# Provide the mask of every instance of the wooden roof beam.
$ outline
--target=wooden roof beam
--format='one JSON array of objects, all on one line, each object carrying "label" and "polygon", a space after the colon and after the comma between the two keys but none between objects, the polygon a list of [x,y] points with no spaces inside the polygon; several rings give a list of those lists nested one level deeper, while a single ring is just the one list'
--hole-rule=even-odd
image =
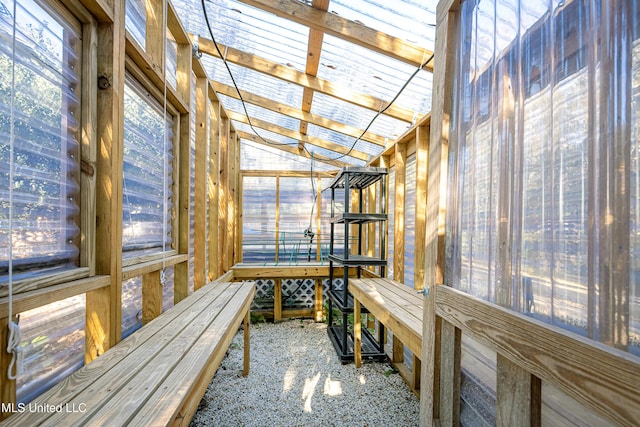
[{"label": "wooden roof beam", "polygon": [[[370,155],[361,151],[353,150],[349,152],[349,148],[323,139],[300,134],[299,132],[276,125],[254,117],[250,118],[251,123],[254,127],[269,131],[293,139],[322,148],[333,151],[340,154],[344,154],[360,160],[367,161],[370,159]],[[226,111],[229,119],[242,123],[249,124],[248,118],[243,114],[231,111]]]},{"label": "wooden roof beam", "polygon": [[[323,116],[307,112],[302,110],[285,104],[279,103],[267,98],[245,91],[240,91],[241,95],[245,102],[312,124],[355,138],[359,137],[362,133],[362,129],[329,119]],[[232,86],[212,80],[211,82],[216,92],[239,100],[237,90]],[[385,137],[367,131],[361,139],[368,142],[385,147]]]},{"label": "wooden roof beam", "polygon": [[[370,28],[332,13],[322,11],[296,0],[239,0],[243,3],[263,10],[342,39],[417,67],[433,53],[423,47]],[[434,67],[430,64],[424,68],[432,72]]]},{"label": "wooden roof beam", "polygon": [[[251,141],[255,143],[278,149],[285,152],[311,159],[311,157],[307,151],[299,149],[293,146],[281,145],[283,144],[267,139],[263,139],[253,134],[241,131],[238,131],[237,134],[239,138]],[[324,156],[314,154],[313,159],[317,161],[325,163],[340,169],[349,166],[353,166],[353,164],[348,163],[337,160],[332,160]]]},{"label": "wooden roof beam", "polygon": [[[293,84],[312,89],[317,92],[325,94],[355,105],[377,112],[382,110],[389,102],[369,95],[360,93],[343,86],[337,85],[329,81],[308,75],[303,72],[233,48],[217,44],[228,62],[248,68]],[[414,120],[414,111],[392,104],[384,114],[409,123]],[[209,55],[220,58],[212,41],[200,36],[199,41],[199,50]],[[423,114],[418,114],[417,120],[421,118]]]}]

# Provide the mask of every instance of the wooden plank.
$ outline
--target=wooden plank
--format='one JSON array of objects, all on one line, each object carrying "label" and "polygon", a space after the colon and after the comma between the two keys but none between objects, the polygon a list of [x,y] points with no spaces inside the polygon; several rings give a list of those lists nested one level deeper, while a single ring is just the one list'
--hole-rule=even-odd
[{"label": "wooden plank", "polygon": [[[367,27],[357,22],[351,21],[335,14],[319,10],[295,0],[239,0],[245,3],[306,26],[342,39],[414,66],[419,66],[433,53],[425,48],[407,41]],[[426,69],[433,70],[429,65]]]},{"label": "wooden plank", "polygon": [[[256,128],[262,129],[319,147],[334,151],[341,154],[346,154],[357,159],[368,161],[370,156],[368,154],[358,150],[351,150],[347,147],[323,139],[302,134],[296,131],[282,127],[254,117],[250,117],[251,124]],[[231,111],[226,111],[229,118],[241,123],[249,124],[249,120],[244,114]]]},{"label": "wooden plank", "polygon": [[[168,2],[167,29],[172,33],[175,39],[178,44],[185,44],[190,45],[191,41],[178,15],[172,2]],[[202,77],[207,77],[205,76],[199,76]]]},{"label": "wooden plank", "polygon": [[495,349],[501,354],[543,381],[552,384],[583,404],[594,409],[617,424],[632,424],[640,418],[640,372],[640,358],[572,333],[478,299],[448,287],[439,287],[436,294],[437,314],[477,340]]},{"label": "wooden plank", "polygon": [[419,290],[424,288],[425,272],[426,222],[427,194],[427,173],[429,165],[429,134],[430,130],[429,126],[420,126],[416,128],[416,191],[415,214],[414,271],[414,289]]},{"label": "wooden plank", "polygon": [[206,231],[207,223],[207,166],[209,155],[209,134],[208,82],[206,78],[197,78],[196,83],[196,127],[195,131],[196,137],[194,177],[194,237],[193,248],[194,270],[194,290],[200,289],[206,283],[207,277],[206,241],[207,235]]},{"label": "wooden plank", "polygon": [[164,268],[181,264],[188,261],[188,254],[178,254],[166,257],[165,259],[156,259],[135,265],[124,267],[122,271],[122,280],[125,281],[146,274],[163,269]]},{"label": "wooden plank", "polygon": [[157,317],[162,313],[162,292],[161,273],[159,270],[143,275],[142,278],[142,324],[145,325]]},{"label": "wooden plank", "polygon": [[[292,170],[288,171],[270,170],[266,169],[264,170],[241,170],[241,176],[263,177],[274,177],[278,175],[282,177],[309,178],[311,174],[307,171],[294,171]],[[333,172],[328,172],[316,171],[314,170],[313,174],[314,178],[325,178],[332,179],[337,175]]]},{"label": "wooden plank", "polygon": [[401,283],[404,282],[404,261],[405,223],[405,197],[406,175],[407,144],[396,144],[395,157],[395,189],[394,212],[394,272],[394,279]]},{"label": "wooden plank", "polygon": [[[292,107],[252,93],[241,90],[240,92],[245,102],[303,121],[356,138],[362,134],[362,129],[357,128],[304,110]],[[212,84],[217,92],[239,100],[239,94],[234,87],[223,83],[212,80]],[[370,132],[366,132],[361,139],[383,147],[385,143],[385,137]]]},{"label": "wooden plank", "polygon": [[362,343],[361,320],[361,305],[359,299],[354,296],[354,330],[353,334],[354,344],[354,360],[356,368],[360,368],[362,365],[362,352],[361,347]]},{"label": "wooden plank", "polygon": [[[264,145],[273,148],[289,153],[305,157],[310,159],[311,155],[306,151],[300,152],[297,147],[285,145],[269,139],[259,137],[256,135],[250,134],[246,132],[239,131],[238,136],[242,139],[248,140],[258,144]],[[319,155],[313,155],[314,160],[340,168],[347,166],[352,166],[352,164],[340,161],[332,160],[325,156]]]},{"label": "wooden plank", "polygon": [[[89,276],[90,272],[89,267],[83,267],[41,277],[32,278],[28,279],[18,280],[13,283],[13,292],[14,296],[23,293],[46,288],[70,281],[78,280]],[[3,289],[0,289],[0,297],[4,297],[8,296],[8,287],[5,286]]]},{"label": "wooden plank", "polygon": [[541,385],[540,380],[519,366],[498,353],[497,359],[496,426],[541,426]]},{"label": "wooden plank", "polygon": [[220,137],[220,102],[212,100],[210,103],[210,111],[209,118],[210,122],[209,131],[210,131],[209,140],[210,145],[209,150],[208,198],[209,219],[208,242],[209,256],[208,261],[209,281],[216,279],[220,273],[218,259],[219,261],[219,248],[218,244],[219,228],[219,170],[220,166],[219,161]]},{"label": "wooden plank", "polygon": [[[239,264],[233,266],[235,278],[240,280],[264,278],[329,278],[329,265],[309,264],[293,266],[271,265]],[[342,276],[344,271],[342,267],[334,269],[334,275]],[[353,267],[349,273],[352,277],[357,272]]]},{"label": "wooden plank", "polygon": [[[74,296],[107,287],[111,284],[110,276],[95,276],[67,282],[41,289],[38,289],[13,296],[13,312],[18,313],[30,310],[58,301]],[[8,318],[8,297],[2,297],[0,300],[0,318]]]},{"label": "wooden plank", "polygon": [[461,330],[447,322],[442,322],[441,326],[440,393],[439,418],[441,426],[458,426],[460,422],[461,351],[462,343],[462,337]]},{"label": "wooden plank", "polygon": [[[460,5],[444,0],[438,4],[437,13],[436,42],[436,55],[439,59],[434,65],[432,114],[431,119],[427,180],[426,238],[425,253],[425,288],[434,294],[436,284],[443,284],[444,246],[444,224],[446,213],[446,199],[439,196],[446,194],[447,182],[447,166],[449,127],[452,101],[453,75],[450,71],[454,67],[456,43],[455,39],[456,15],[455,9]],[[423,336],[420,414],[420,427],[432,426],[439,410],[439,389],[439,356],[438,339],[435,298],[425,297],[423,324]]]},{"label": "wooden plank", "polygon": [[[255,293],[255,284],[244,283],[233,298],[220,312],[214,321],[184,355],[178,366],[157,386],[156,391],[135,416],[130,418],[130,425],[167,425],[180,414],[181,403],[187,401],[199,401],[230,345],[236,332],[248,312]],[[113,406],[115,413],[120,413],[118,406],[115,401]],[[198,381],[202,378],[208,381]],[[190,421],[185,418],[186,424]],[[124,401],[119,404],[129,403]],[[192,396],[198,396],[197,400]]]},{"label": "wooden plank", "polygon": [[[293,84],[312,89],[316,92],[325,94],[376,112],[381,111],[388,104],[384,100],[365,94],[357,92],[347,87],[337,85],[327,80],[317,78],[297,70],[271,61],[218,43],[220,48],[228,62],[248,68]],[[414,111],[392,104],[383,114],[410,123],[414,120]],[[211,41],[200,36],[199,41],[200,51],[211,56],[220,57]]]},{"label": "wooden plank", "polygon": [[119,341],[121,336],[122,253],[123,151],[124,103],[123,99],[125,72],[124,66],[125,22],[125,10],[122,2],[115,2],[113,6],[113,24],[99,24],[97,31],[97,74],[107,78],[110,84],[108,88],[97,91],[96,133],[97,145],[96,174],[96,241],[100,243],[100,251],[96,252],[96,274],[109,276],[112,280],[109,287],[91,291],[86,293],[86,315],[85,362],[89,363]]},{"label": "wooden plank", "polygon": [[111,5],[104,0],[79,0],[80,3],[92,14],[99,23],[104,23],[109,24],[113,23],[113,16],[112,9]]}]

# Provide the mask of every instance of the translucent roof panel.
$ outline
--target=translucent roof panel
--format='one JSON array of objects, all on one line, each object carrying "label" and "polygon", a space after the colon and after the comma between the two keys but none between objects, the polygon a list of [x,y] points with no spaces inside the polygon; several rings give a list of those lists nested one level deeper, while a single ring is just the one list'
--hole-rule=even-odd
[{"label": "translucent roof panel", "polygon": [[[233,0],[206,0],[206,6],[211,28],[216,41],[224,45],[257,55],[278,63],[292,66],[301,71],[305,70],[308,37],[309,31],[308,27],[296,23]],[[173,0],[179,16],[189,18],[182,20],[188,32],[210,39],[210,35],[201,8],[201,2],[192,0]]]},{"label": "translucent roof panel", "polygon": [[[301,86],[285,82],[279,79],[234,64],[228,63],[229,67],[240,90],[246,91],[290,106],[299,107],[302,103],[303,89]],[[233,87],[233,83],[226,68],[221,60],[207,55],[203,55],[201,60],[210,78]]]},{"label": "translucent roof panel", "polygon": [[366,26],[399,38],[404,39],[420,46],[425,46],[428,50],[434,51],[436,12],[437,0],[428,1],[420,0],[395,0],[391,2],[387,0],[332,0],[329,7],[329,11],[350,20],[360,22]]},{"label": "translucent roof panel", "polygon": [[[274,146],[283,145],[294,147],[298,147],[298,141],[294,139],[290,138],[265,130],[256,128],[257,130],[257,136],[262,139],[266,140],[266,143],[273,143]],[[242,123],[236,121],[232,121],[233,126],[236,130],[241,132],[245,132],[252,135],[256,135],[256,133],[248,124]]]},{"label": "translucent roof panel", "polygon": [[329,35],[325,35],[320,61],[320,66],[318,72],[318,77],[351,89],[380,98],[387,101],[391,100],[417,67],[413,66],[346,41]]},{"label": "translucent roof panel", "polygon": [[[281,127],[296,131],[299,131],[300,124],[299,120],[247,103],[245,103],[246,109],[250,117],[270,122]],[[242,103],[239,99],[232,98],[224,95],[218,94],[218,97],[225,110],[239,113],[244,116],[245,112],[243,108]]]},{"label": "translucent roof panel", "polygon": [[317,171],[332,171],[338,169],[325,163],[316,161],[293,154],[284,152],[274,147],[271,147],[245,140],[242,140],[241,149],[241,170],[291,170],[310,171],[313,162],[313,169]]},{"label": "translucent roof panel", "polygon": [[307,150],[315,155],[323,156],[328,159],[336,160],[354,165],[355,166],[365,166],[366,162],[349,156],[345,156],[330,150],[308,144],[305,146]]},{"label": "translucent roof panel", "polygon": [[[311,112],[317,114],[332,118],[334,120],[357,127],[364,130],[366,127],[376,115],[376,112],[365,108],[354,105],[317,92],[314,96]],[[393,140],[404,133],[411,124],[382,114],[373,123],[369,130],[371,132]]]},{"label": "translucent roof panel", "polygon": [[[350,149],[354,144],[356,138],[345,135],[325,128],[310,124],[307,131],[308,135],[318,137],[341,145]],[[367,153],[374,157],[381,153],[383,151],[383,147],[365,141],[359,140],[353,149]]]}]

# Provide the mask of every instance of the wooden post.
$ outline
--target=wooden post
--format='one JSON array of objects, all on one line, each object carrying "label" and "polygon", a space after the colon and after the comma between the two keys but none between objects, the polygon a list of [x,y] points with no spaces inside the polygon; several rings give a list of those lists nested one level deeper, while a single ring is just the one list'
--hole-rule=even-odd
[{"label": "wooden post", "polygon": [[243,375],[245,377],[249,374],[250,366],[250,310],[248,310],[244,318],[244,354]]},{"label": "wooden post", "polygon": [[220,276],[219,261],[219,169],[220,121],[220,104],[217,100],[212,100],[209,107],[210,111],[209,142],[210,146],[209,153],[208,203],[209,203],[209,226],[208,243],[209,248],[208,257],[208,280],[212,281]]},{"label": "wooden post", "polygon": [[440,351],[438,342],[435,299],[437,290],[436,284],[443,284],[444,246],[444,225],[446,209],[446,202],[440,193],[446,190],[449,128],[452,99],[451,93],[453,85],[452,74],[449,70],[453,69],[455,45],[455,9],[460,5],[454,0],[443,0],[438,4],[437,13],[436,42],[436,54],[439,59],[434,65],[433,100],[428,161],[427,190],[425,270],[425,286],[430,290],[430,295],[424,299],[422,365],[420,403],[420,427],[434,426],[434,417],[439,417],[439,394],[437,378],[439,374],[437,365]]},{"label": "wooden post", "polygon": [[234,254],[235,242],[234,238],[236,211],[236,190],[237,174],[236,163],[237,139],[235,130],[230,131],[228,150],[228,181],[227,204],[228,211],[227,216],[225,247],[226,253],[224,257],[225,263],[224,268],[225,272],[230,270],[234,262]]},{"label": "wooden post", "polygon": [[[404,252],[405,234],[404,230],[405,226],[405,197],[406,175],[407,143],[397,143],[395,147],[395,190],[394,213],[394,280],[404,283]],[[399,363],[404,360],[404,345],[394,334],[392,342],[392,361]]]},{"label": "wooden post", "polygon": [[194,240],[193,247],[194,269],[194,290],[200,289],[206,282],[206,272],[207,268],[206,251],[207,205],[207,162],[209,154],[208,103],[208,82],[206,78],[198,78],[196,82],[196,138],[194,176]]},{"label": "wooden post", "polygon": [[159,270],[143,275],[142,278],[142,322],[144,326],[162,313],[162,305],[163,301],[161,277],[161,273]]},{"label": "wooden post", "polygon": [[281,279],[274,279],[274,321],[275,323],[279,322],[282,318],[282,288]]},{"label": "wooden post", "polygon": [[219,229],[218,233],[219,251],[219,274],[223,274],[227,272],[226,266],[227,262],[225,258],[227,255],[226,245],[229,243],[226,240],[227,236],[228,206],[228,178],[229,174],[228,165],[229,137],[230,123],[228,118],[222,117],[220,121],[220,141],[219,158],[219,200],[218,217]]},{"label": "wooden post", "polygon": [[430,126],[423,125],[416,128],[416,190],[415,223],[414,282],[414,289],[419,290],[424,289],[425,271],[426,224],[427,192],[427,173],[429,165],[429,138]]},{"label": "wooden post", "polygon": [[441,321],[440,349],[440,381],[439,385],[440,394],[439,417],[441,426],[455,426],[459,425],[460,415],[460,371],[462,334],[460,329],[445,321]]},{"label": "wooden post", "polygon": [[110,286],[86,293],[86,319],[85,362],[89,363],[119,341],[121,337],[121,327],[122,309],[121,301],[122,287],[122,234],[123,174],[124,85],[125,9],[124,0],[113,1],[113,23],[102,23],[98,25],[97,76],[108,79],[109,87],[97,91],[96,134],[97,138],[96,181],[96,241],[100,242],[100,250],[96,254],[96,275],[110,275]]},{"label": "wooden post", "polygon": [[165,57],[166,35],[166,2],[162,0],[146,0],[146,13],[145,50],[153,68],[161,75],[165,76]]},{"label": "wooden post", "polygon": [[[190,230],[191,222],[190,215],[191,205],[190,201],[191,191],[191,183],[190,179],[191,169],[191,113],[180,114],[179,121],[179,136],[175,151],[178,155],[176,160],[177,170],[177,182],[174,182],[174,188],[177,188],[177,208],[175,214],[177,220],[174,222],[176,231],[173,236],[177,243],[177,249],[180,254],[188,254],[190,249]],[[186,105],[191,106],[192,51],[189,45],[179,44],[178,48],[177,69],[177,92]],[[174,302],[176,303],[188,296],[190,279],[189,262],[185,261],[174,266]]]},{"label": "wooden post", "polygon": [[354,297],[354,337],[353,335],[354,343],[354,359],[356,368],[360,368],[362,365],[362,355],[361,346],[362,342],[361,337],[361,305],[359,301]]},{"label": "wooden post", "polygon": [[315,279],[315,299],[314,303],[315,309],[315,322],[321,322],[323,317],[323,296],[322,279]]},{"label": "wooden post", "polygon": [[541,426],[541,380],[498,353],[497,358],[497,379],[496,402],[496,423],[497,427],[506,426]]}]

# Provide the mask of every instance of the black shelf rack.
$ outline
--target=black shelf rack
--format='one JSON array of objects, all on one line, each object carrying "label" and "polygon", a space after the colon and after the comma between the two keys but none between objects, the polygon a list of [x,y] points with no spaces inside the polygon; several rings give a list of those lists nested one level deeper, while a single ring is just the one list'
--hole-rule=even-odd
[{"label": "black shelf rack", "polygon": [[[348,289],[349,267],[356,267],[358,278],[361,274],[361,266],[380,266],[380,272],[383,277],[387,263],[382,249],[379,257],[363,256],[363,224],[378,223],[382,225],[387,219],[385,204],[388,169],[384,168],[366,167],[346,167],[341,170],[330,185],[331,197],[330,245],[328,259],[330,264],[329,293],[328,334],[342,362],[346,363],[354,360],[353,345],[353,322],[360,319],[350,320],[350,316],[353,312],[353,298]],[[377,339],[364,327],[362,337],[362,353],[364,358],[376,360],[385,360],[384,345],[384,326],[380,325]],[[363,190],[379,182],[381,189],[380,213],[364,213]],[[334,289],[334,266],[344,266],[342,289]],[[337,251],[335,226],[344,226],[344,242],[339,255]],[[336,189],[344,189],[344,212],[336,212]],[[350,253],[350,228],[354,224],[358,229],[354,241],[357,246],[357,253]],[[357,212],[350,212],[352,190],[357,190],[359,208]],[[380,248],[385,248],[385,233],[380,232]],[[334,314],[334,308],[341,312],[337,320]]]}]

